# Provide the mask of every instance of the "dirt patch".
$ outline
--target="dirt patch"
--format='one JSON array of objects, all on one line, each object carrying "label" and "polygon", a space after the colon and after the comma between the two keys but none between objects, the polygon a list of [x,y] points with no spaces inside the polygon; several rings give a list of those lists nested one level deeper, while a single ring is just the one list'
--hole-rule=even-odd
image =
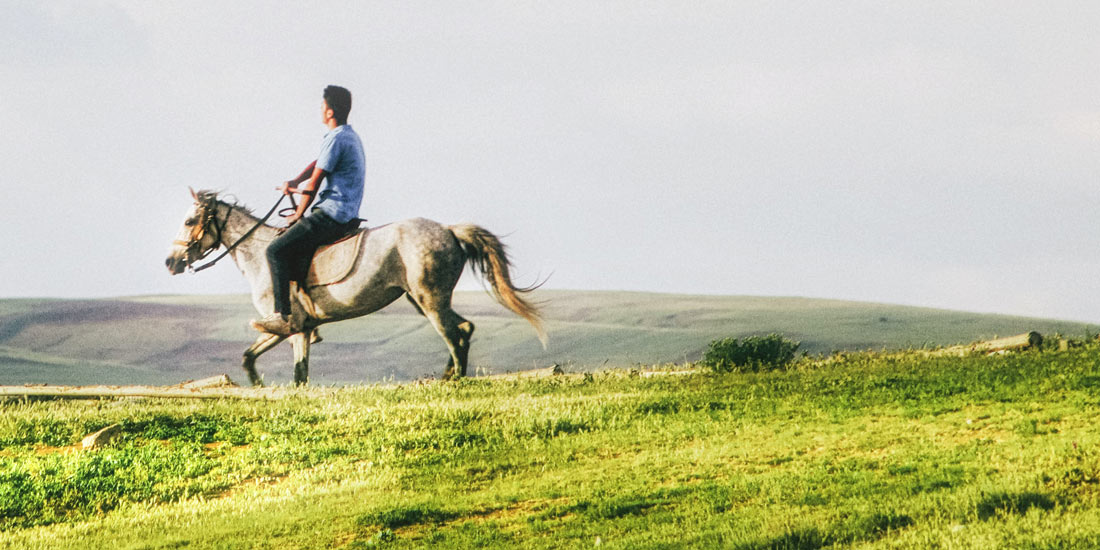
[{"label": "dirt patch", "polygon": [[46,456],[56,454],[64,454],[77,453],[82,450],[82,445],[76,445],[60,447],[48,446],[36,446],[34,450],[36,455],[41,456]]}]

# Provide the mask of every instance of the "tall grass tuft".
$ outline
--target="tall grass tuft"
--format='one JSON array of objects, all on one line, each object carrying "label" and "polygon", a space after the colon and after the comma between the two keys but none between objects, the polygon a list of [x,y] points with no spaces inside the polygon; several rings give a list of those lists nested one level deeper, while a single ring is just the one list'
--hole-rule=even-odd
[{"label": "tall grass tuft", "polygon": [[793,360],[800,343],[787,339],[780,335],[774,333],[764,336],[750,336],[743,339],[729,338],[712,341],[704,355],[702,362],[704,366],[716,372],[734,372],[751,371],[755,372],[782,369]]}]

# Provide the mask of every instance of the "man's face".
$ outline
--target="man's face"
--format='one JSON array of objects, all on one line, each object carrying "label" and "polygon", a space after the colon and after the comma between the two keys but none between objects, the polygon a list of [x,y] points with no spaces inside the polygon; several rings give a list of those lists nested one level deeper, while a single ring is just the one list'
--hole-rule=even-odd
[{"label": "man's face", "polygon": [[330,119],[334,118],[332,109],[327,105],[327,101],[323,99],[322,102],[322,123],[327,125]]}]

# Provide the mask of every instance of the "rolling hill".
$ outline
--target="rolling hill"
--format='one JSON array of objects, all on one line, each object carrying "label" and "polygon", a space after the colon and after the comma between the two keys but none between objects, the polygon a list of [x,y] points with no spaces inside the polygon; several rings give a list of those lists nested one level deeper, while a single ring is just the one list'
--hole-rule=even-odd
[{"label": "rolling hill", "polygon": [[[814,355],[839,350],[917,348],[961,343],[1033,330],[1079,336],[1097,328],[1081,323],[868,303],[789,297],[707,296],[591,291],[538,291],[533,298],[542,303],[551,344],[544,351],[528,324],[498,305],[485,292],[456,292],[455,309],[478,325],[471,353],[471,373],[507,372],[557,364],[570,371],[696,361],[713,339],[777,332],[803,343],[801,349]],[[225,372],[241,381],[240,356],[256,334],[246,324],[255,315],[247,296],[149,296],[94,300],[0,299],[0,384],[47,383],[74,384],[174,383]],[[407,380],[440,375],[447,356],[444,345],[434,331],[403,299],[374,315],[322,327],[324,342],[312,348],[311,381],[322,384]],[[267,381],[284,382],[291,378],[291,347],[283,345],[260,358],[258,366]]]}]

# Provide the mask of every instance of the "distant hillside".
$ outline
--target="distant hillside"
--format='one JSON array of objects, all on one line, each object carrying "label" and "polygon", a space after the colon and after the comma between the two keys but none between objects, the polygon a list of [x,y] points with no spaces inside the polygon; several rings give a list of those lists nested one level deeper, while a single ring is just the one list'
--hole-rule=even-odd
[{"label": "distant hillside", "polygon": [[[1082,335],[1097,328],[1080,323],[823,299],[728,296],[696,296],[622,292],[538,291],[533,299],[543,303],[550,344],[544,351],[530,326],[481,292],[458,292],[454,308],[477,325],[471,355],[471,372],[505,372],[558,364],[570,370],[686,362],[698,359],[710,340],[776,332],[802,342],[802,350],[815,354],[841,350],[923,347],[955,344],[1035,330],[1045,334]],[[256,314],[246,296],[152,296],[101,300],[0,299],[0,384],[45,383],[171,383],[223,373],[243,381],[239,358],[256,336],[246,322]],[[322,327],[324,342],[312,349],[311,373],[314,384],[413,379],[440,375],[447,356],[443,342],[432,329],[403,299],[374,315]],[[260,358],[259,369],[268,381],[285,382],[291,376],[289,345],[283,345]]]}]

